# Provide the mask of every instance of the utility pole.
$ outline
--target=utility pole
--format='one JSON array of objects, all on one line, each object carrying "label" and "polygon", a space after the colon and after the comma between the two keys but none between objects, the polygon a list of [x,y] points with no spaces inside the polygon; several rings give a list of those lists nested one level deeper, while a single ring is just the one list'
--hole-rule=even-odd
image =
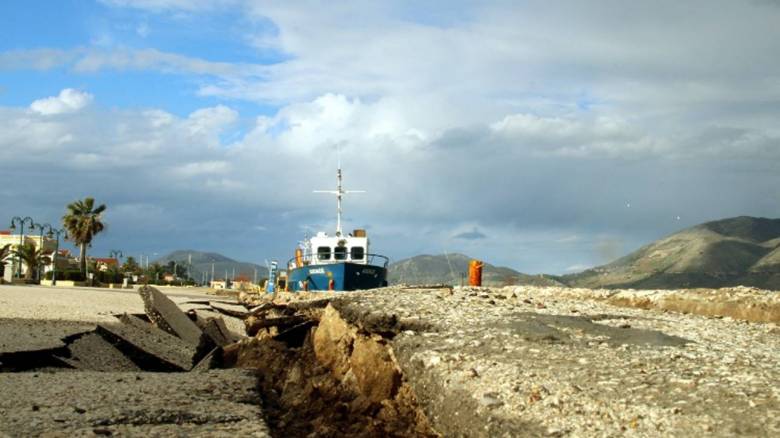
[{"label": "utility pole", "polygon": [[212,263],[211,268],[211,279],[209,280],[214,281],[215,279],[215,267],[214,263]]},{"label": "utility pole", "polygon": [[257,284],[257,268],[254,268],[254,276],[253,283],[256,284]]}]

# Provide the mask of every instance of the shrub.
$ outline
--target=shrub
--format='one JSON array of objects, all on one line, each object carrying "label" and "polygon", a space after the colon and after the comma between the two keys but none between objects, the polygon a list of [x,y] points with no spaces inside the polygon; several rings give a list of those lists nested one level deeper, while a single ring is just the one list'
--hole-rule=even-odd
[{"label": "shrub", "polygon": [[[84,281],[85,279],[79,270],[62,270],[57,272],[57,279],[65,281]],[[53,271],[50,271],[45,274],[44,278],[47,280],[51,280],[53,275]]]},{"label": "shrub", "polygon": [[94,278],[96,282],[105,283],[122,283],[124,279],[123,274],[113,271],[97,271]]}]

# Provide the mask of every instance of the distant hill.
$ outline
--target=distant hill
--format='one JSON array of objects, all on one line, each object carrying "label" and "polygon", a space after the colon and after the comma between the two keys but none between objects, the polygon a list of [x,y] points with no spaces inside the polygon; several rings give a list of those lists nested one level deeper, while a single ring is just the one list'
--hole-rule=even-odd
[{"label": "distant hill", "polygon": [[223,279],[227,271],[228,278],[232,278],[234,268],[236,277],[243,275],[252,280],[254,276],[255,269],[257,269],[257,279],[267,277],[267,268],[263,266],[251,263],[237,261],[217,253],[196,251],[194,250],[177,250],[154,261],[161,264],[166,264],[171,261],[187,265],[191,255],[192,271],[191,277],[196,280],[201,280],[204,271],[210,276],[212,271],[212,263],[214,266],[214,275],[216,279]]},{"label": "distant hill", "polygon": [[[449,284],[460,285],[462,272],[466,276],[463,283],[467,283],[468,263],[472,258],[462,254],[453,253],[446,255],[421,255],[391,263],[388,268],[388,283],[393,284]],[[498,286],[526,284],[544,286],[563,285],[549,276],[541,276],[524,274],[507,267],[499,267],[486,263],[483,267],[483,286]]]},{"label": "distant hill", "polygon": [[611,263],[579,273],[559,277],[570,286],[621,288],[681,288],[704,287],[710,288],[740,285],[752,286],[776,290],[780,289],[780,219],[771,219],[742,216],[705,223],[683,230],[645,246],[634,252]]}]

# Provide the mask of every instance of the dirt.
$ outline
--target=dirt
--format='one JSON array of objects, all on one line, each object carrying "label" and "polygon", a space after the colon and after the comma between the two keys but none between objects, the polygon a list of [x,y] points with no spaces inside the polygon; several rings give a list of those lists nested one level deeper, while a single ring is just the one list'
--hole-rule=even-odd
[{"label": "dirt", "polygon": [[386,339],[379,335],[361,330],[345,322],[333,308],[329,307],[317,314],[316,326],[310,327],[301,344],[294,342],[282,342],[261,333],[259,337],[240,342],[236,360],[236,367],[258,369],[258,382],[264,410],[272,436],[375,437],[432,437],[439,436],[430,426],[418,403],[414,393],[405,381]]}]

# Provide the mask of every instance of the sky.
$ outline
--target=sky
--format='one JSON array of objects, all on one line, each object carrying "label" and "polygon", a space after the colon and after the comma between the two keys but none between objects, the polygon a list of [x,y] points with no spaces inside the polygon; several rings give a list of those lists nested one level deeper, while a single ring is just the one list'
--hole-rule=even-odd
[{"label": "sky", "polygon": [[75,0],[35,1],[0,1],[0,227],[13,216],[29,216],[42,223],[59,224],[67,203],[90,196],[107,205],[106,230],[95,238],[90,254],[161,255],[179,249],[215,251],[242,261],[288,260],[306,233],[335,230],[335,197],[311,192],[333,189],[340,155],[346,189],[367,191],[344,198],[345,228],[367,228],[373,252],[399,259],[420,254],[462,253],[527,273],[566,274],[608,262],[656,239],[701,222],[742,215],[780,217],[780,3],[774,1],[510,1],[274,2],[243,0]]}]

